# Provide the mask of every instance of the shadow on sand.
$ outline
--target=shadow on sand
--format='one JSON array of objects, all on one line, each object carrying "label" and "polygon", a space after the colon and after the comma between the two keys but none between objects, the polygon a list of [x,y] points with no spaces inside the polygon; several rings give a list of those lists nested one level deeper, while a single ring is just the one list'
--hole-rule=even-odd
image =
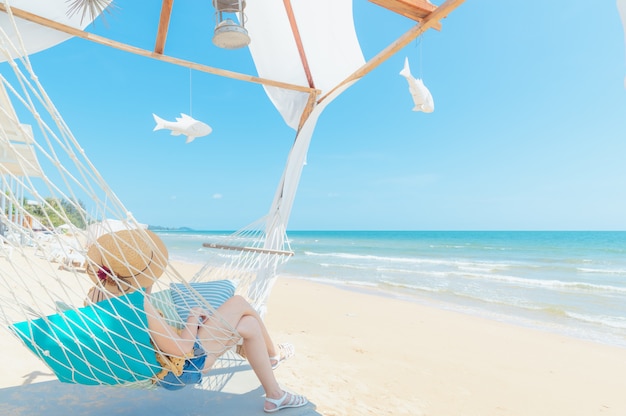
[{"label": "shadow on sand", "polygon": [[[140,416],[144,415],[157,416],[205,415],[212,414],[223,416],[264,415],[262,407],[264,394],[251,369],[248,367],[234,376],[221,391],[213,391],[189,387],[176,391],[169,391],[162,389],[140,389],[124,387],[90,386],[62,383],[55,380],[0,389],[0,414],[14,416],[32,416],[36,415],[55,416],[100,416],[125,415]],[[315,405],[311,403],[303,408],[282,410],[276,414],[283,416],[322,416],[315,409]]]}]

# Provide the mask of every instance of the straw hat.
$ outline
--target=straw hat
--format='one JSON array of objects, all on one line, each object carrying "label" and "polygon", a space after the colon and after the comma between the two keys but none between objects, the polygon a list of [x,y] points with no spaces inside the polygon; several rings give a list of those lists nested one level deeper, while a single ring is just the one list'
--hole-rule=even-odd
[{"label": "straw hat", "polygon": [[97,284],[110,285],[114,283],[124,292],[131,291],[144,287],[150,287],[163,273],[168,261],[168,251],[161,239],[155,234],[148,230],[133,229],[117,231],[100,236],[87,252],[87,257],[90,263],[87,271],[91,279]]}]

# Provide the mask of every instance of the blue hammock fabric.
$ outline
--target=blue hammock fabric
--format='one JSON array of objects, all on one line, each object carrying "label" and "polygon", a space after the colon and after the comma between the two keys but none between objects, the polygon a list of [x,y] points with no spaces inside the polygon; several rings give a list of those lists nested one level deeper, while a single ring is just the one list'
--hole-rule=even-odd
[{"label": "blue hammock fabric", "polygon": [[47,364],[62,382],[92,385],[115,385],[152,379],[161,369],[147,329],[147,319],[144,307],[144,292],[138,291],[131,294],[118,297],[75,310],[70,310],[43,318],[12,324],[12,329],[26,345],[30,349]]}]

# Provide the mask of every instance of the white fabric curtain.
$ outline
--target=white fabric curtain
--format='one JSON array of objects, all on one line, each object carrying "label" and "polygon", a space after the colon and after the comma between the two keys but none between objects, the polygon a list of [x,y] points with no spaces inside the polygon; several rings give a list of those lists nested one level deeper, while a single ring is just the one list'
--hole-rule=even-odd
[{"label": "white fabric curtain", "polygon": [[18,119],[15,111],[4,86],[3,80],[0,79],[0,174],[10,174],[21,176],[41,177],[43,175],[36,156],[33,145],[33,134],[31,125],[21,124]]},{"label": "white fabric curtain", "polygon": [[[354,27],[352,7],[352,0],[290,0],[314,83],[316,88],[322,91],[322,95],[329,91],[365,63]],[[245,10],[247,17],[246,25],[251,39],[249,48],[260,77],[281,81],[303,86],[309,86],[284,5],[283,0],[249,0]],[[288,125],[294,129],[298,128],[300,117],[308,99],[308,94],[274,87],[265,87],[267,94]]]},{"label": "white fabric curtain", "polygon": [[[70,5],[66,0],[0,0],[7,6],[17,8],[78,29],[82,29],[91,24],[92,20],[88,15],[81,21],[81,11],[69,17],[66,12]],[[29,55],[56,45],[70,38],[70,35],[21,19],[16,19],[17,28],[21,36],[25,50]],[[11,52],[11,57],[16,58],[23,55],[16,31],[7,13],[0,12],[0,27],[7,35],[13,47],[8,48]],[[4,56],[0,55],[0,63],[8,59]]]},{"label": "white fabric curtain", "polygon": [[[330,91],[365,63],[355,30],[353,19],[352,0],[290,0],[315,88],[321,90],[322,96]],[[260,77],[281,81],[308,87],[308,81],[290,24],[283,0],[247,1],[246,13],[248,18],[246,25],[251,39],[249,48]],[[324,108],[350,84],[336,91],[321,104],[315,108],[299,132],[290,153],[269,214],[266,230],[266,248],[281,249],[283,232],[286,228],[311,139],[318,119]],[[264,87],[268,96],[282,116],[287,125],[297,130],[309,96],[305,93],[273,87]]]},{"label": "white fabric curtain", "polygon": [[317,121],[322,112],[329,103],[351,85],[355,82],[352,82],[335,91],[330,97],[315,108],[297,135],[295,141],[291,150],[280,182],[274,198],[273,203],[268,216],[266,231],[267,238],[266,243],[266,248],[271,249],[281,249],[283,243],[282,239],[284,235],[282,231],[286,230],[290,214],[310,143],[312,138]]}]

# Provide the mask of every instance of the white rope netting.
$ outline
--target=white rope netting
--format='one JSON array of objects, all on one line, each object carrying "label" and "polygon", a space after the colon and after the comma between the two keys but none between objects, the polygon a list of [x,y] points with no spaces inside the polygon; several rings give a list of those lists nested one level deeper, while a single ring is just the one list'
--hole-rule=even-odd
[{"label": "white rope netting", "polygon": [[[21,45],[12,43],[4,28],[0,28],[0,53],[7,63],[0,74],[0,258],[0,324],[43,360],[63,382],[151,387],[155,375],[164,367],[155,358],[157,354],[151,341],[144,302],[145,295],[171,326],[180,328],[184,321],[180,311],[198,305],[215,315],[222,333],[216,341],[223,346],[207,353],[216,355],[228,349],[201,384],[208,389],[220,389],[232,375],[233,368],[243,364],[243,359],[230,348],[239,336],[216,313],[212,301],[220,302],[233,293],[242,295],[262,313],[276,274],[276,268],[292,254],[283,228],[267,231],[265,218],[226,238],[205,244],[207,262],[195,276],[183,276],[164,258],[159,259],[166,265],[160,278],[152,280],[151,295],[125,287],[126,294],[96,303],[86,300],[89,290],[100,281],[87,253],[111,258],[126,268],[125,276],[135,276],[143,272],[133,267],[134,261],[148,265],[155,257],[136,259],[144,254],[138,247],[148,247],[151,256],[160,255],[149,231],[129,213],[92,164],[41,85]],[[120,231],[133,230],[133,238],[119,239]],[[113,235],[108,248],[101,245],[101,236]]]}]

